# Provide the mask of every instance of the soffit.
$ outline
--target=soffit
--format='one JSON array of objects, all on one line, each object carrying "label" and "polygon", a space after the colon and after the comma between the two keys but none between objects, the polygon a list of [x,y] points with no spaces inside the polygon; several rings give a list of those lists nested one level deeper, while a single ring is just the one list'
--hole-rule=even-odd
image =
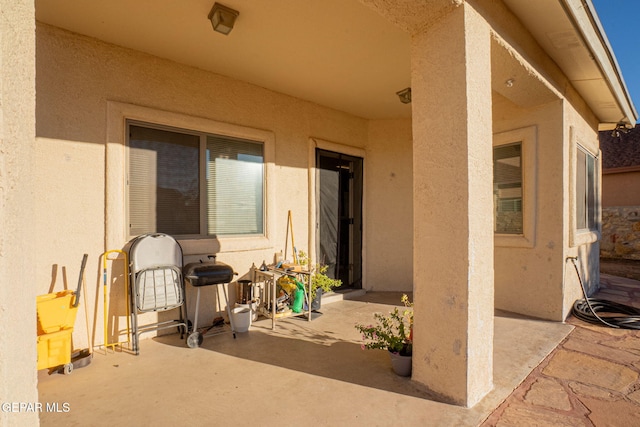
[{"label": "soffit", "polygon": [[492,87],[493,91],[498,93],[518,106],[525,108],[529,108],[544,104],[558,99],[557,92],[552,91],[544,82],[540,77],[521,57],[517,57],[516,53],[502,45],[498,40],[494,38],[491,45],[491,73]]},{"label": "soffit", "polygon": [[589,105],[601,123],[616,123],[622,120],[633,123],[638,119],[610,46],[595,14],[590,1],[572,0],[504,0],[505,4],[520,20],[540,45],[564,72],[573,86]]}]

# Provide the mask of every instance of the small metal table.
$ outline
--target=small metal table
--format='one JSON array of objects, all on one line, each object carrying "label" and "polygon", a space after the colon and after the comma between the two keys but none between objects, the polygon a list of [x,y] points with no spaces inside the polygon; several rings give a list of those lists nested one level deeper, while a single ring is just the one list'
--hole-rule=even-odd
[{"label": "small metal table", "polygon": [[[272,329],[275,329],[276,320],[282,318],[307,315],[307,320],[311,322],[311,278],[312,272],[308,271],[297,271],[277,269],[269,269],[265,271],[254,268],[252,272],[253,280],[254,285],[260,283],[264,285],[263,293],[258,309],[261,314],[272,319]],[[304,286],[305,296],[305,302],[308,309],[297,313],[292,311],[283,313],[277,313],[277,282],[279,278],[285,276],[292,276],[299,280]]]}]

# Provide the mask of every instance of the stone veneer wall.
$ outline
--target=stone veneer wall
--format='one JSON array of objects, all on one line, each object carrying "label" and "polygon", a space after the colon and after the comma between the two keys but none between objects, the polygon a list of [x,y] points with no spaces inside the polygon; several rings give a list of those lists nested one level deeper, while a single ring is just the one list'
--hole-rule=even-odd
[{"label": "stone veneer wall", "polygon": [[636,260],[640,260],[640,206],[626,206],[624,207],[607,207],[602,209],[602,237],[600,249],[600,255],[604,258],[616,258]]}]

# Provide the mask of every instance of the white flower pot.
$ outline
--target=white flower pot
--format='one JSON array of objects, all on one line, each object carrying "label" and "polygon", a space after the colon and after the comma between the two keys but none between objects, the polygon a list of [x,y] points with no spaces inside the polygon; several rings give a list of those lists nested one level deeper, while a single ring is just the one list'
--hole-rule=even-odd
[{"label": "white flower pot", "polygon": [[389,351],[390,356],[393,370],[396,374],[400,376],[407,377],[411,375],[412,365],[412,356],[403,356],[398,353],[394,353]]}]

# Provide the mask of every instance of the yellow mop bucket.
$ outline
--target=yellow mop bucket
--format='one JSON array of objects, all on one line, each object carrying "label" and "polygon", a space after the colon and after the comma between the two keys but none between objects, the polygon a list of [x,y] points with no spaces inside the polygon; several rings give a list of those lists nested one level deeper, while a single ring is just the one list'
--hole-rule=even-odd
[{"label": "yellow mop bucket", "polygon": [[45,334],[59,331],[65,329],[73,328],[77,312],[77,304],[74,308],[75,296],[75,292],[70,290],[60,292],[42,295],[36,297],[37,309],[38,331],[39,336]]},{"label": "yellow mop bucket", "polygon": [[[67,290],[55,293],[36,296],[38,334],[37,341],[37,349],[38,355],[37,370],[58,367],[63,367],[63,373],[68,374],[73,370],[71,341],[73,329],[79,303],[80,291],[82,281],[80,278],[77,291]],[[80,276],[82,278],[88,255],[84,254]]]},{"label": "yellow mop bucket", "polygon": [[37,367],[38,370],[42,369],[53,368],[62,366],[65,374],[71,373],[73,366],[71,362],[71,341],[73,329],[64,329],[59,331],[50,333],[44,335],[38,336],[37,341],[38,362]]}]

